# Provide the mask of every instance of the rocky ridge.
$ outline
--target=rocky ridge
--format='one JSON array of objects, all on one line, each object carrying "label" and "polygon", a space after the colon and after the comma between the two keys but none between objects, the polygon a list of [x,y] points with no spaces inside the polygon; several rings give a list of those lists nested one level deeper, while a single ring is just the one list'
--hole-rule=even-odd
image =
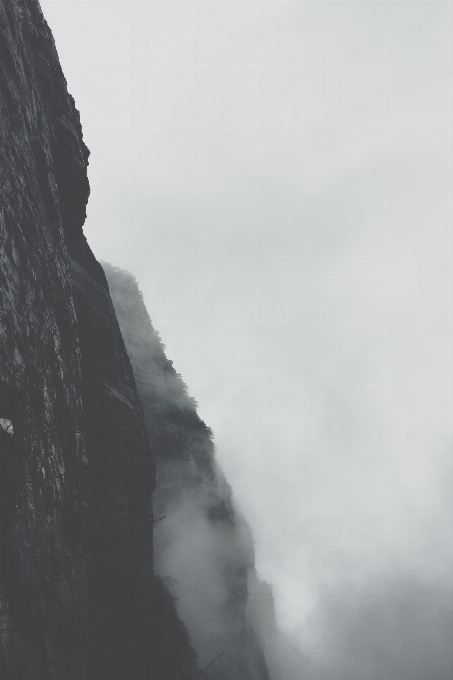
[{"label": "rocky ridge", "polygon": [[[193,680],[214,657],[223,654],[203,676],[212,680],[268,680],[267,668],[249,596],[254,581],[253,547],[247,526],[232,503],[231,491],[216,464],[211,436],[153,330],[134,282],[106,267],[120,320],[131,323],[138,335],[131,337],[126,325],[120,330],[103,269],[93,256],[83,233],[89,189],[87,170],[89,153],[83,141],[79,116],[68,90],[52,37],[36,0],[0,0],[0,458],[0,671],[4,680]],[[120,298],[127,287],[133,291],[122,310]],[[124,334],[135,375],[123,339]]]},{"label": "rocky ridge", "polygon": [[270,680],[264,653],[264,638],[259,639],[260,628],[255,613],[259,607],[259,602],[252,602],[253,596],[259,600],[267,589],[258,580],[255,569],[253,540],[248,525],[233,501],[231,489],[216,461],[212,433],[197,413],[196,403],[189,396],[184,382],[165,353],[165,348],[153,327],[136,281],[129,273],[103,263],[118,320],[132,365],[156,462],[156,489],[152,497],[155,515],[166,519],[155,527],[155,563],[158,574],[167,581],[177,601],[180,615],[188,630],[202,667],[222,653],[221,657],[209,671],[210,680]]},{"label": "rocky ridge", "polygon": [[1,121],[0,290],[0,424],[13,424],[1,429],[1,454],[0,663],[4,680],[135,678],[193,677],[197,665],[182,624],[178,621],[171,597],[153,573],[151,493],[154,487],[154,462],[132,371],[116,319],[103,272],[90,250],[82,232],[89,189],[87,177],[88,151],[83,142],[79,116],[66,85],[51,34],[36,0],[0,0],[0,117]]}]

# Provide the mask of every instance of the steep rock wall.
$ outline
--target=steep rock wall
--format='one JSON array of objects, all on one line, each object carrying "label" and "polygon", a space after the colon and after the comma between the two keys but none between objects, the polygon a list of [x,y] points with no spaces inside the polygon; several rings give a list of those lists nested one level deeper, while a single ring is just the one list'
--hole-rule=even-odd
[{"label": "steep rock wall", "polygon": [[2,680],[151,680],[181,680],[194,677],[197,665],[184,628],[177,618],[172,598],[153,574],[151,493],[154,486],[154,462],[131,367],[114,313],[103,271],[92,255],[82,232],[89,189],[87,177],[88,151],[83,142],[79,116],[61,70],[53,40],[36,0],[0,0],[0,517],[0,671]]},{"label": "steep rock wall", "polygon": [[[36,2],[11,2],[0,1],[0,83],[1,151],[0,164],[1,204],[0,208],[1,300],[0,356],[1,360],[1,416],[12,420],[15,435],[3,435],[1,455],[1,633],[2,673],[6,678],[85,677],[87,657],[85,626],[86,559],[77,561],[78,576],[62,578],[76,570],[66,566],[74,556],[83,553],[84,512],[83,481],[88,465],[83,433],[84,421],[81,393],[81,358],[77,335],[77,319],[71,290],[66,232],[72,237],[82,225],[88,191],[86,172],[88,152],[82,141],[78,116],[65,85],[50,34]],[[73,217],[68,219],[65,207],[69,195],[78,206]],[[78,191],[71,190],[71,177],[78,177]]]},{"label": "steep rock wall", "polygon": [[144,411],[145,421],[156,459],[156,488],[153,498],[154,511],[157,517],[165,515],[165,519],[155,527],[156,571],[167,580],[178,602],[180,615],[186,625],[202,667],[224,652],[205,674],[211,680],[269,680],[263,649],[265,635],[261,635],[257,622],[258,603],[251,601],[253,597],[260,599],[262,592],[255,572],[253,541],[247,524],[233,503],[231,490],[216,462],[210,430],[198,416],[195,402],[188,396],[186,387],[165,354],[164,347],[153,328],[135,279],[128,273],[103,263],[116,313],[132,365]]}]

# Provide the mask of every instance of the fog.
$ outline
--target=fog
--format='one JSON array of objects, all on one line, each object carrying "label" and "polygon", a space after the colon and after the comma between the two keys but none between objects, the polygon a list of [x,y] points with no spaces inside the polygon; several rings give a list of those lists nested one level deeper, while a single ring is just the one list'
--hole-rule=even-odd
[{"label": "fog", "polygon": [[450,2],[322,2],[242,2],[45,0],[41,5],[54,35],[64,71],[81,116],[85,140],[91,151],[87,237],[96,255],[135,274],[152,320],[215,438],[218,459],[254,534],[258,574],[273,587],[279,627],[305,656],[304,677],[443,680],[452,677],[452,455],[450,336],[450,150],[452,9]]},{"label": "fog", "polygon": [[[120,328],[133,369],[156,466],[156,486],[153,496],[153,510],[156,521],[153,541],[155,570],[173,596],[180,616],[187,630],[201,668],[209,670],[210,680],[270,680],[263,652],[265,646],[269,660],[279,662],[274,605],[271,588],[259,580],[255,570],[253,541],[249,526],[232,499],[232,491],[216,461],[211,431],[197,416],[196,405],[187,393],[187,388],[167,357],[159,336],[154,330],[136,281],[130,273],[103,263],[104,268]],[[272,680],[281,677],[278,666]],[[170,638],[178,631],[171,629],[167,631]],[[158,623],[164,626],[164,617]]]}]

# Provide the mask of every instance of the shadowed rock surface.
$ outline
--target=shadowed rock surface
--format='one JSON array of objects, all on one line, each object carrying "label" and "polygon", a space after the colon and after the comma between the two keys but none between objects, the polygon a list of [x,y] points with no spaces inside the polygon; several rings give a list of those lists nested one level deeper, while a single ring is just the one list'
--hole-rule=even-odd
[{"label": "shadowed rock surface", "polygon": [[[0,0],[0,187],[0,378],[0,481],[0,656],[2,680],[101,680],[193,678],[198,668],[184,628],[177,618],[173,600],[153,571],[151,494],[154,487],[154,462],[131,367],[111,303],[103,271],[91,253],[82,232],[89,189],[87,177],[88,151],[83,142],[79,116],[67,88],[50,31],[35,0]],[[3,425],[11,421],[14,433]]]},{"label": "shadowed rock surface", "polygon": [[[133,277],[106,267],[123,329],[118,324],[104,272],[94,257],[82,232],[89,193],[87,170],[89,152],[83,141],[79,116],[60,67],[53,39],[36,0],[0,0],[0,570],[0,676],[9,680],[193,680],[216,656],[223,655],[202,674],[208,680],[269,680],[249,585],[256,582],[253,545],[248,527],[233,505],[231,491],[216,463],[210,431],[198,416],[194,405],[153,329]],[[158,484],[154,495],[155,517],[167,516],[155,529],[151,499],[155,484],[155,458]],[[123,334],[132,357],[138,388],[123,340]]]}]

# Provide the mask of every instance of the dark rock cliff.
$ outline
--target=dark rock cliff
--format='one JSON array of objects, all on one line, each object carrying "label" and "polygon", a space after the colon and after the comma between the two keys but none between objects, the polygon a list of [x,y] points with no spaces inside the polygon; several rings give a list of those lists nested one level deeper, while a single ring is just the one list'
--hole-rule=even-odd
[{"label": "dark rock cliff", "polygon": [[165,354],[163,345],[153,328],[135,280],[130,274],[103,263],[117,316],[134,372],[144,412],[145,421],[156,460],[157,477],[153,503],[156,516],[166,516],[155,528],[156,571],[168,582],[173,593],[177,598],[180,615],[187,627],[202,667],[222,653],[206,674],[211,680],[269,680],[263,649],[266,635],[262,635],[256,619],[264,587],[266,599],[270,596],[264,584],[260,584],[255,572],[253,543],[248,526],[233,503],[231,490],[216,462],[210,430],[198,416],[195,402],[188,396],[186,387]]},{"label": "dark rock cliff", "polygon": [[194,655],[167,589],[153,574],[151,493],[154,487],[154,462],[132,371],[115,316],[103,271],[91,253],[82,232],[89,189],[87,177],[88,151],[83,142],[79,118],[60,67],[53,40],[36,0],[0,0],[0,451],[0,671],[2,680],[103,680],[192,678],[196,670]]},{"label": "dark rock cliff", "polygon": [[[231,491],[216,463],[210,431],[197,415],[196,407],[153,330],[133,277],[106,267],[122,330],[118,324],[104,271],[94,257],[82,232],[89,193],[87,170],[89,152],[83,142],[79,116],[60,67],[55,46],[37,0],[0,0],[0,655],[0,676],[9,680],[192,680],[217,656],[222,655],[203,675],[211,680],[269,680],[252,594],[258,591],[250,531],[233,504]],[[154,491],[155,517],[167,516],[155,526],[151,499]]]}]

